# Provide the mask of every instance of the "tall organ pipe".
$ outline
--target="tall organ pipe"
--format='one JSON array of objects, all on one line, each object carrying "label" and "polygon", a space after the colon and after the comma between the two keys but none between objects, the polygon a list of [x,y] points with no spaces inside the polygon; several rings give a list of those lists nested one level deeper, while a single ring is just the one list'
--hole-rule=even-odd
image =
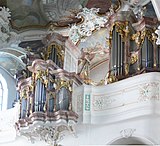
[{"label": "tall organ pipe", "polygon": [[42,83],[40,79],[37,79],[36,83],[35,92],[35,104],[34,108],[35,106],[35,111],[39,111],[40,109],[39,100],[41,97],[41,92],[42,88],[41,90],[42,86]]},{"label": "tall organ pipe", "polygon": [[117,54],[117,75],[120,75],[121,67],[121,36],[122,35],[118,34],[118,41]]},{"label": "tall organ pipe", "polygon": [[115,76],[117,76],[117,72],[118,58],[117,59],[118,55],[117,52],[118,54],[118,35],[119,35],[117,31],[115,31],[115,43],[114,41],[115,45],[115,49],[114,47],[115,52],[114,56],[115,54],[114,58],[115,62],[114,60],[114,70]]},{"label": "tall organ pipe", "polygon": [[114,44],[115,36],[115,26],[113,27],[112,36],[112,42],[111,55],[111,73],[114,74],[114,61],[115,47],[115,42]]}]

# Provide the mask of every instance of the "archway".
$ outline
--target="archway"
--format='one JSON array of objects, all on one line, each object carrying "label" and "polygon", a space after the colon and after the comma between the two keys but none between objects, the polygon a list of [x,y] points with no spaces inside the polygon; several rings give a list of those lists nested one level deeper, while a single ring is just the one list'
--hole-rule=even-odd
[{"label": "archway", "polygon": [[153,143],[147,139],[143,138],[135,137],[130,137],[126,138],[122,137],[124,138],[119,138],[111,142],[109,145],[153,145]]}]

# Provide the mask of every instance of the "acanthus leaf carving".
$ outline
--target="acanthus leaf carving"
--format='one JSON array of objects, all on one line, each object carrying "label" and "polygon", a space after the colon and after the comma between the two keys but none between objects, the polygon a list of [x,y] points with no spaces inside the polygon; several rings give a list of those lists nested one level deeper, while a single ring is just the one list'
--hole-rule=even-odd
[{"label": "acanthus leaf carving", "polygon": [[88,8],[83,8],[82,12],[79,12],[76,17],[77,18],[82,19],[84,20],[82,24],[78,25],[75,24],[71,26],[69,33],[69,36],[73,43],[75,44],[79,42],[79,41],[83,42],[87,39],[86,38],[92,35],[93,31],[98,30],[106,24],[110,16],[113,15],[114,12],[113,7],[111,7],[109,12],[105,15],[107,16],[99,16],[97,15],[99,11],[100,10],[96,8],[86,9]]}]

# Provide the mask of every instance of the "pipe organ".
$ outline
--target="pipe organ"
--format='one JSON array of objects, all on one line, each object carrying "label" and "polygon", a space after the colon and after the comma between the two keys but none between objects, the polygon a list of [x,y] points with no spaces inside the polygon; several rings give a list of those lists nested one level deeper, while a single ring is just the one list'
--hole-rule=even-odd
[{"label": "pipe organ", "polygon": [[111,75],[115,76],[119,76],[122,75],[122,77],[125,73],[124,64],[125,59],[124,56],[124,45],[125,45],[123,33],[120,32],[118,28],[119,24],[120,23],[116,23],[113,27],[113,30],[111,32],[111,59],[110,61]]},{"label": "pipe organ", "polygon": [[[69,47],[65,49],[67,50],[70,46],[70,49],[75,49],[73,45],[70,45],[70,42],[63,42],[55,43],[51,38],[50,42],[47,40],[46,49],[43,49],[42,54],[43,59],[35,59],[32,63],[32,65],[27,67],[27,71],[25,71],[30,73],[26,74],[25,72],[21,71],[16,75],[17,83],[17,99],[20,103],[20,108],[19,119],[16,124],[17,131],[22,135],[27,136],[36,135],[37,137],[36,139],[40,138],[41,139],[52,145],[56,145],[57,141],[61,140],[62,133],[68,131],[75,134],[74,127],[78,120],[78,116],[76,112],[73,111],[72,98],[72,94],[73,88],[82,84],[82,82],[78,75],[74,72],[68,72],[63,69],[64,61],[65,47]],[[77,64],[76,61],[79,61],[75,59],[73,63]],[[60,38],[59,34],[56,38]],[[66,39],[61,39],[66,41]]]},{"label": "pipe organ", "polygon": [[[20,119],[16,123],[18,131],[22,134],[26,135],[28,133],[32,133],[32,131],[37,133],[40,127],[42,131],[51,134],[50,132],[56,134],[56,132],[60,133],[67,130],[73,132],[72,126],[76,123],[78,119],[78,115],[72,110],[72,95],[73,85],[80,85],[81,81],[78,76],[74,73],[69,73],[61,69],[57,68],[57,65],[53,61],[49,60],[45,61],[40,59],[36,59],[28,69],[31,73],[32,71],[32,76],[21,80],[18,82],[17,91],[19,92],[20,108]],[[54,142],[54,139],[50,139],[50,140]],[[49,131],[51,127],[53,130]],[[61,130],[55,131],[60,128]],[[27,128],[29,130],[24,130]],[[46,131],[47,127],[49,129]],[[39,137],[41,136],[43,135],[39,135]]]},{"label": "pipe organ", "polygon": [[154,27],[156,28],[157,25],[155,21],[149,20],[147,19],[149,18],[144,18],[140,20],[133,15],[132,13],[128,12],[120,12],[113,15],[106,29],[110,29],[109,45],[110,51],[110,63],[108,79],[108,83],[111,83],[131,76],[145,72],[152,71],[158,71],[159,69],[159,48],[156,44],[156,42],[157,36],[156,36]]},{"label": "pipe organ", "polygon": [[50,44],[47,48],[47,55],[48,53],[47,58],[48,59],[52,60],[55,64],[61,68],[63,68],[64,59],[63,54],[64,51],[62,46],[55,43]]}]

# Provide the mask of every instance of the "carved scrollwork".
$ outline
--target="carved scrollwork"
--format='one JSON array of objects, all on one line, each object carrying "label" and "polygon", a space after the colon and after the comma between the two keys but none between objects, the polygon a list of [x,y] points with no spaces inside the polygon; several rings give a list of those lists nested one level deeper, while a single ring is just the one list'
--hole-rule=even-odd
[{"label": "carved scrollwork", "polygon": [[137,62],[138,60],[138,52],[132,52],[130,58],[130,64],[133,64]]},{"label": "carved scrollwork", "polygon": [[154,42],[152,41],[157,39],[155,33],[154,35],[154,31],[151,29],[146,29],[142,31],[139,31],[136,33],[132,35],[131,39],[134,40],[137,45],[138,46],[142,45],[144,42],[146,36],[149,40],[149,41]]},{"label": "carved scrollwork", "polygon": [[141,43],[141,38],[140,40],[141,33],[139,31],[131,36],[131,39],[135,41],[135,43],[139,46]]},{"label": "carved scrollwork", "polygon": [[127,37],[129,32],[130,32],[128,25],[129,25],[128,22],[128,21],[124,22],[115,22],[116,29],[117,33],[118,31],[121,36],[124,42],[125,37]]},{"label": "carved scrollwork", "polygon": [[99,9],[94,8],[88,9],[87,8],[83,8],[83,11],[77,14],[76,18],[79,18],[84,20],[82,24],[78,25],[72,25],[69,32],[69,36],[73,43],[75,44],[79,42],[79,41],[84,42],[88,36],[91,36],[93,31],[98,30],[102,27],[104,27],[105,23],[107,23],[108,20],[111,15],[113,15],[114,11],[112,6],[109,10],[109,12],[105,15],[107,16],[100,16],[98,15]]},{"label": "carved scrollwork", "polygon": [[107,82],[108,83],[112,83],[118,81],[118,78],[117,80],[116,76],[113,75],[109,75]]}]

